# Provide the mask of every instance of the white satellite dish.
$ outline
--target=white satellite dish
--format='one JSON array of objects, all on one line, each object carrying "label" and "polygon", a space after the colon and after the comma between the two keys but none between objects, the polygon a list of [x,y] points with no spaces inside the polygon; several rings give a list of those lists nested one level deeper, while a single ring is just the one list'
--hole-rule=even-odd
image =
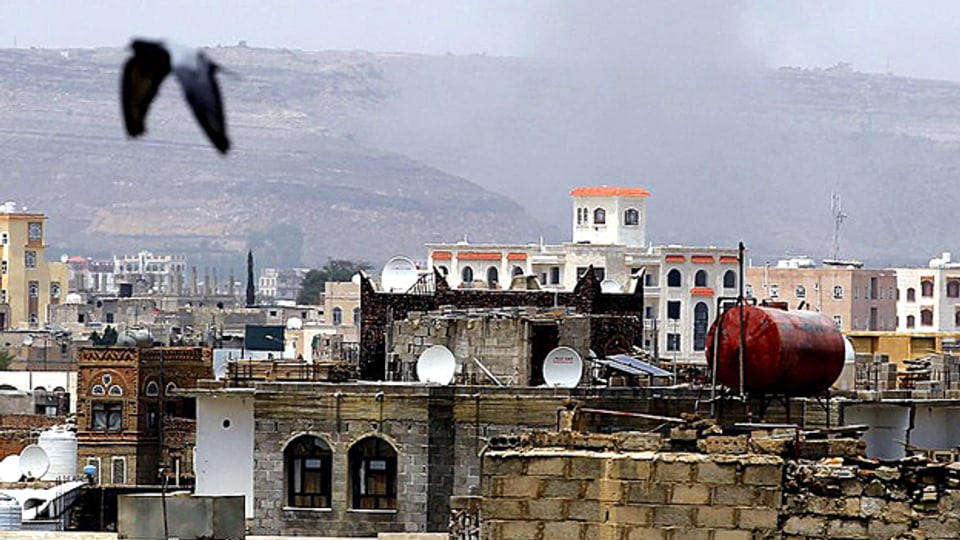
[{"label": "white satellite dish", "polygon": [[452,352],[447,348],[441,345],[433,345],[422,352],[418,358],[416,365],[416,372],[418,380],[425,383],[446,385],[451,383],[455,374],[456,364],[456,360]]},{"label": "white satellite dish", "polygon": [[35,444],[32,444],[25,447],[20,453],[19,466],[20,470],[25,477],[35,479],[42,477],[48,471],[50,464],[49,456],[43,448]]},{"label": "white satellite dish", "polygon": [[547,386],[570,388],[576,387],[579,383],[583,368],[583,362],[579,353],[568,347],[562,346],[554,349],[547,354],[543,366],[543,376]]},{"label": "white satellite dish", "polygon": [[7,483],[11,483],[19,481],[22,476],[22,473],[20,467],[20,456],[15,453],[4,458],[0,463],[0,482]]},{"label": "white satellite dish", "polygon": [[607,278],[602,281],[600,285],[602,293],[618,293],[622,292],[622,288],[621,284],[617,281],[613,279]]},{"label": "white satellite dish", "polygon": [[414,285],[419,277],[419,273],[415,263],[409,257],[397,256],[390,259],[383,268],[380,281],[381,289],[386,292],[392,292],[405,293]]},{"label": "white satellite dish", "polygon": [[33,345],[35,339],[33,335],[32,334],[28,334],[22,338],[23,345],[28,346],[28,347]]},{"label": "white satellite dish", "polygon": [[289,317],[286,322],[286,328],[292,330],[298,330],[302,329],[303,325],[302,319],[295,317]]}]

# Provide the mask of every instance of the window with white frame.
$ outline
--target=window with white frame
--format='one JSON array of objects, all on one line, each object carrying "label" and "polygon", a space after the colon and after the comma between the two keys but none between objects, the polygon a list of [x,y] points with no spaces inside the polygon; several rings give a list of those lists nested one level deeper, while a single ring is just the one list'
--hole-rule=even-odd
[{"label": "window with white frame", "polygon": [[801,284],[802,285],[797,285],[795,289],[795,294],[796,298],[802,299],[806,297],[806,291],[805,286]]},{"label": "window with white frame", "polygon": [[833,298],[837,300],[839,300],[843,299],[844,295],[843,286],[841,285],[835,285],[833,288]]},{"label": "window with white frame", "polygon": [[770,298],[774,298],[775,299],[780,297],[780,288],[778,284],[771,284],[769,290],[769,294]]},{"label": "window with white frame", "polygon": [[24,256],[24,263],[26,268],[36,268],[37,258],[36,251],[30,250],[26,250]]},{"label": "window with white frame", "polygon": [[116,484],[126,484],[126,457],[113,457],[111,461],[111,483]]}]

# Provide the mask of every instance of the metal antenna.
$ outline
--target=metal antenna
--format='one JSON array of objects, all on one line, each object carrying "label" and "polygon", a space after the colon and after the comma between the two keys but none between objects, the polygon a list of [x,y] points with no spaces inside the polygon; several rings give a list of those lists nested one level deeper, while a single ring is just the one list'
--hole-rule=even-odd
[{"label": "metal antenna", "polygon": [[836,192],[831,192],[831,209],[834,219],[833,260],[840,260],[840,231],[843,223],[847,217],[846,213],[842,211],[841,202],[841,195]]}]

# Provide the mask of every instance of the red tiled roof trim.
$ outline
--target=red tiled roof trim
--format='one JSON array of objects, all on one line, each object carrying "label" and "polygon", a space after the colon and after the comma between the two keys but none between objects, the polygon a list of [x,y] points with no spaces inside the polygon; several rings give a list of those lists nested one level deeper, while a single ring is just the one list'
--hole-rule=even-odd
[{"label": "red tiled roof trim", "polygon": [[720,259],[720,263],[723,264],[737,264],[739,259],[735,256],[721,256]]},{"label": "red tiled roof trim", "polygon": [[681,263],[686,262],[686,257],[682,255],[666,255],[665,260],[668,263]]},{"label": "red tiled roof trim", "polygon": [[691,291],[691,296],[714,296],[714,289],[707,287],[694,287]]},{"label": "red tiled roof trim", "polygon": [[459,252],[456,257],[460,260],[495,260],[499,261],[502,257],[501,252]]},{"label": "red tiled roof trim", "polygon": [[714,263],[716,259],[712,256],[708,255],[693,255],[690,260],[694,263]]},{"label": "red tiled roof trim", "polygon": [[448,251],[434,251],[431,257],[435,260],[452,260],[452,253]]},{"label": "red tiled roof trim", "polygon": [[599,186],[593,187],[579,187],[572,190],[569,194],[574,197],[594,197],[599,196],[608,197],[648,197],[652,194],[645,189],[639,188],[615,187]]},{"label": "red tiled roof trim", "polygon": [[527,255],[526,253],[518,252],[512,252],[507,254],[507,259],[510,260],[525,260],[527,259]]}]

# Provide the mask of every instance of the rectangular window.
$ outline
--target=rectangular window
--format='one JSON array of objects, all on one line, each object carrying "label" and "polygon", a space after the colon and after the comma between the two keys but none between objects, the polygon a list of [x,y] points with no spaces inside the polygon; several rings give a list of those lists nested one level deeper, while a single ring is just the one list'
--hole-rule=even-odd
[{"label": "rectangular window", "polygon": [[681,337],[679,333],[667,333],[667,351],[680,351]]},{"label": "rectangular window", "polygon": [[681,305],[681,301],[668,301],[667,306],[667,318],[670,319],[676,320],[680,319]]},{"label": "rectangular window", "polygon": [[7,260],[3,260],[0,264],[0,273],[5,274],[9,273],[8,272],[8,262]]},{"label": "rectangular window", "polygon": [[86,461],[86,465],[94,466],[95,471],[93,475],[93,481],[97,484],[101,484],[101,459],[98,457],[88,457]]},{"label": "rectangular window", "polygon": [[780,297],[780,289],[778,284],[773,284],[771,285],[770,286],[770,297],[775,299]]},{"label": "rectangular window", "polygon": [[557,265],[551,268],[551,284],[560,284],[560,269]]},{"label": "rectangular window", "polygon": [[36,251],[30,250],[26,250],[24,256],[24,262],[26,268],[36,268],[37,258]]},{"label": "rectangular window", "polygon": [[28,240],[35,241],[42,239],[42,224],[38,222],[29,222],[28,225]]},{"label": "rectangular window", "polygon": [[92,429],[103,431],[119,431],[123,430],[122,421],[123,408],[122,403],[114,402],[97,402],[92,405]]},{"label": "rectangular window", "polygon": [[112,457],[111,478],[111,482],[114,484],[126,484],[126,461],[125,457]]},{"label": "rectangular window", "polygon": [[833,318],[835,325],[838,329],[842,328],[842,317],[839,315],[834,315]]},{"label": "rectangular window", "polygon": [[655,312],[653,306],[645,306],[644,309],[644,317],[647,319],[654,319],[655,317]]}]

